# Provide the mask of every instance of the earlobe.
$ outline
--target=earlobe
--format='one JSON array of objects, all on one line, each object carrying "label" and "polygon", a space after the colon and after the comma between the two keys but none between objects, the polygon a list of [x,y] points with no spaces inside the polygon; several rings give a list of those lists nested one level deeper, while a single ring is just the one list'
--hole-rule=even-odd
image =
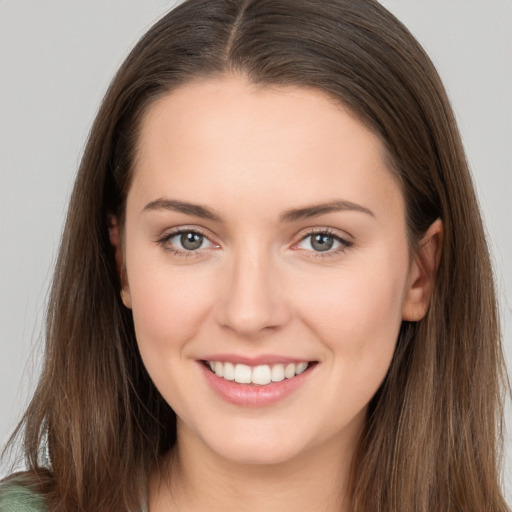
[{"label": "earlobe", "polygon": [[120,279],[121,287],[120,293],[122,301],[127,308],[131,308],[131,300],[124,261],[122,242],[118,221],[114,215],[110,215],[108,219],[108,226],[110,242],[115,251],[115,258],[116,268]]},{"label": "earlobe", "polygon": [[424,317],[427,311],[434,286],[437,272],[440,263],[443,243],[443,225],[441,220],[437,219],[431,225],[420,242],[416,253],[411,264],[407,288],[403,308],[403,320],[410,321],[419,321]]}]

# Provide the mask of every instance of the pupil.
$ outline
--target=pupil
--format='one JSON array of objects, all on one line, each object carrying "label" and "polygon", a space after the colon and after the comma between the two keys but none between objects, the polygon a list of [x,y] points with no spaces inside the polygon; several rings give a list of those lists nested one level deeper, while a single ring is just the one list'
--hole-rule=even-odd
[{"label": "pupil", "polygon": [[311,244],[313,248],[317,251],[325,251],[331,249],[334,243],[333,237],[327,234],[316,234],[313,238]]},{"label": "pupil", "polygon": [[194,250],[199,249],[202,244],[203,236],[196,233],[189,232],[181,234],[181,243],[183,247],[187,250]]}]

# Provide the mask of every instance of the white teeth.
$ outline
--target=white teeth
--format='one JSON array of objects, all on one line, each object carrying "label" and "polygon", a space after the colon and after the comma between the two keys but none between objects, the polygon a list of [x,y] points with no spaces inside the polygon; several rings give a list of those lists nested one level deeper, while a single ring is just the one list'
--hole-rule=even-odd
[{"label": "white teeth", "polygon": [[304,372],[308,366],[308,363],[304,362],[302,362],[298,364],[296,370],[296,375],[298,375]]},{"label": "white teeth", "polygon": [[267,365],[261,365],[253,368],[251,382],[258,385],[265,385],[271,383],[271,368]]},{"label": "white teeth", "polygon": [[231,381],[235,379],[235,368],[233,364],[229,362],[225,362],[224,365],[223,378]]},{"label": "white teeth", "polygon": [[214,371],[219,377],[223,377],[224,371],[224,365],[220,362],[215,362],[215,367]]},{"label": "white teeth", "polygon": [[271,379],[273,382],[277,382],[281,381],[285,379],[284,366],[281,364],[277,364],[272,367],[271,374]]},{"label": "white teeth", "polygon": [[242,384],[266,385],[272,382],[278,382],[292,378],[304,372],[310,366],[307,362],[283,364],[250,366],[242,364],[233,364],[229,362],[211,361],[207,361],[208,365],[215,374],[219,377]]},{"label": "white teeth", "polygon": [[291,363],[287,365],[284,371],[284,374],[287,379],[291,378],[295,376],[296,366],[294,363]]},{"label": "white teeth", "polygon": [[[235,371],[234,380],[238,383],[251,383],[251,367],[241,364],[237,364],[235,367]],[[223,375],[219,375],[220,377]]]}]

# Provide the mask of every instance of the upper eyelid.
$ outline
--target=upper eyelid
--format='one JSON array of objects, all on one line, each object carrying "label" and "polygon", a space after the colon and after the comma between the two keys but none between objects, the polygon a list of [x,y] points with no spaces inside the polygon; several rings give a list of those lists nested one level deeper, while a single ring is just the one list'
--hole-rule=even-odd
[{"label": "upper eyelid", "polygon": [[158,240],[162,240],[169,239],[180,234],[185,233],[195,233],[201,235],[209,240],[213,243],[216,243],[212,240],[212,236],[207,233],[206,231],[201,228],[197,227],[190,227],[184,226],[186,227],[179,227],[173,228],[166,230],[164,230],[163,234],[158,237]]},{"label": "upper eyelid", "polygon": [[310,236],[317,234],[327,234],[348,243],[352,243],[354,238],[350,233],[333,228],[329,227],[323,227],[320,226],[316,227],[307,228],[299,232],[296,236],[299,237],[299,242],[308,236]]},{"label": "upper eyelid", "polygon": [[[293,246],[296,246],[301,243],[308,238],[318,234],[325,234],[333,238],[344,248],[349,247],[353,245],[353,241],[338,234],[324,230],[325,231],[316,231],[310,232],[301,237],[298,242],[294,242]],[[325,251],[325,255],[330,254],[337,252],[340,248],[330,251]],[[316,253],[319,251],[310,251]]]},{"label": "upper eyelid", "polygon": [[[157,238],[156,244],[162,247],[166,251],[174,253],[177,256],[185,256],[192,257],[200,255],[206,250],[219,247],[219,245],[213,241],[211,239],[207,234],[203,233],[201,229],[195,228],[174,228]],[[167,246],[171,239],[184,233],[192,233],[197,234],[208,240],[212,247],[202,248],[192,250],[182,249],[173,245],[172,246]]]}]

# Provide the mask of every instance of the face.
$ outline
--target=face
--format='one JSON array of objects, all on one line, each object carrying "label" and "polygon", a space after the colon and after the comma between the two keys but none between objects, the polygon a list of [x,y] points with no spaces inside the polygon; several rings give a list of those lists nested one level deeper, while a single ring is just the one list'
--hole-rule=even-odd
[{"label": "face", "polygon": [[344,108],[319,91],[288,87],[257,87],[241,78],[227,77],[190,83],[153,103],[143,120],[133,180],[127,199],[123,255],[125,271],[122,295],[126,306],[131,308],[141,355],[153,382],[178,416],[178,438],[185,437],[232,461],[262,463],[286,461],[321,446],[353,443],[362,426],[366,407],[387,373],[403,318],[414,316],[417,267],[411,259],[406,232],[404,202],[400,187],[385,163],[384,149],[379,139]]}]

